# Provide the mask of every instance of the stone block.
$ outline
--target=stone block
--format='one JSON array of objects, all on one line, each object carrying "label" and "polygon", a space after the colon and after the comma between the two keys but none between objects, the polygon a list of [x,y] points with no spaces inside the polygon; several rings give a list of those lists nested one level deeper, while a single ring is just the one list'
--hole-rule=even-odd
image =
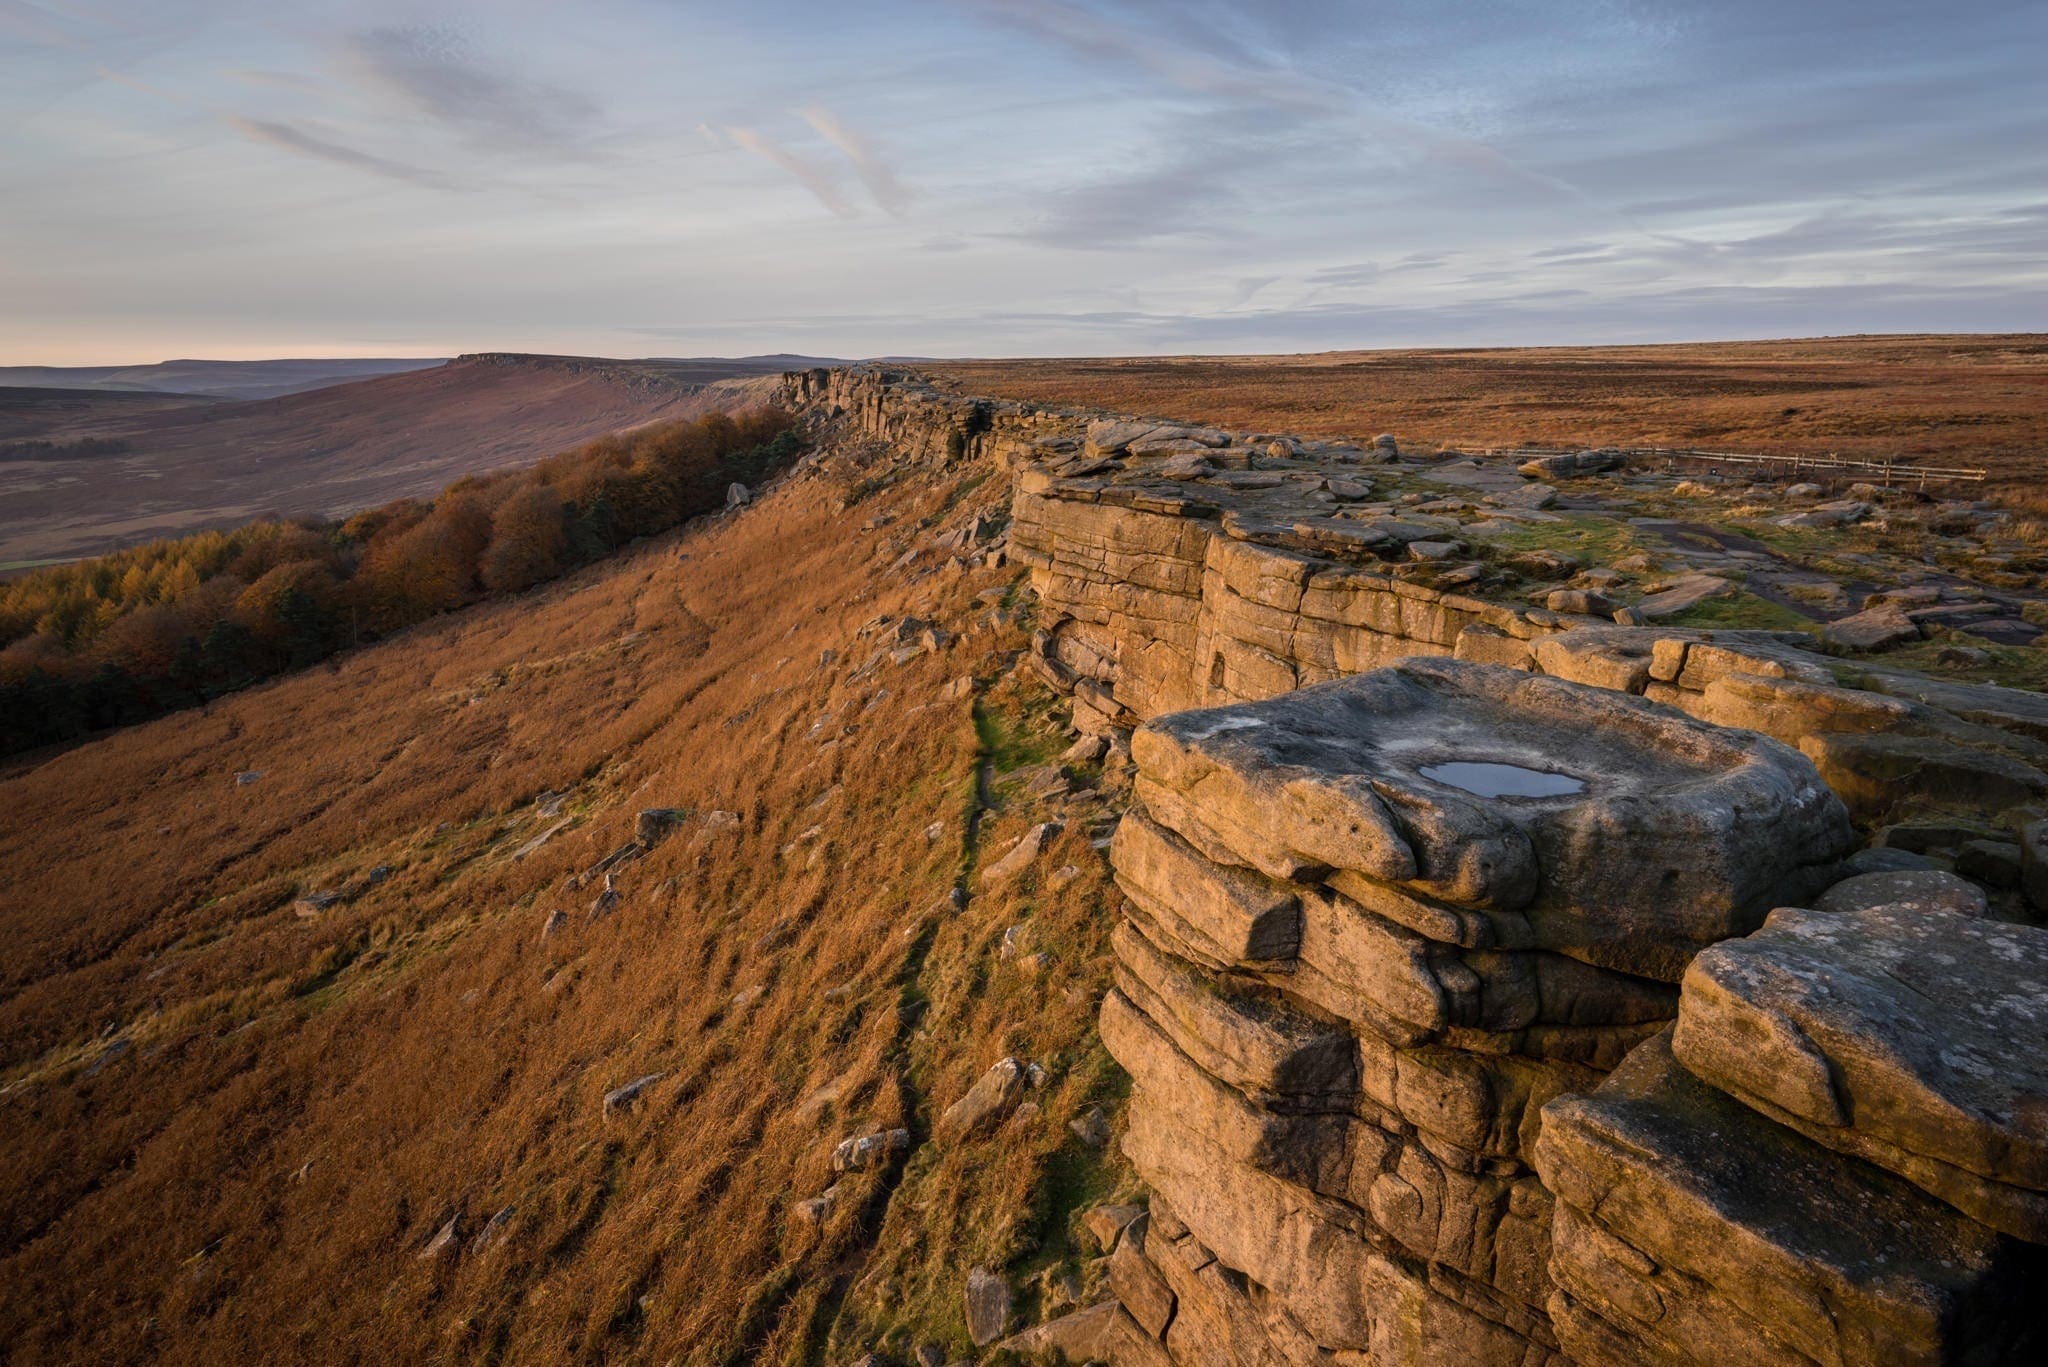
[{"label": "stone block", "polygon": [[1536,1170],[1559,1202],[1552,1272],[1563,1292],[1605,1321],[1606,1328],[1559,1319],[1558,1332],[1568,1352],[1589,1361],[1614,1361],[1612,1336],[1635,1343],[1640,1361],[1883,1363],[2024,1360],[2011,1355],[2037,1339],[2043,1325],[2034,1302],[2015,1293],[2041,1276],[2043,1251],[2005,1239],[1890,1173],[1827,1150],[1701,1081],[1674,1059],[1667,1035],[1640,1046],[1595,1092],[1551,1101],[1535,1151]]},{"label": "stone block", "polygon": [[1995,1229],[2048,1243],[2048,1051],[2041,1047],[2048,1014],[2048,930],[1915,907],[1884,906],[1836,913],[1787,908],[1774,912],[1759,934],[1708,949],[1686,974],[1673,1049],[1684,1067],[1827,1146],[1889,1168]]}]

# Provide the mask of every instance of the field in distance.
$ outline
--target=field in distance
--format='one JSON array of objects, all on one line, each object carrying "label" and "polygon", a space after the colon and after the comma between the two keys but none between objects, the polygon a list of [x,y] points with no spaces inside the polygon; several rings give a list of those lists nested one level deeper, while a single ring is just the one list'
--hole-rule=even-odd
[{"label": "field in distance", "polygon": [[2035,479],[2048,469],[2048,334],[1891,336],[1642,346],[1346,351],[1284,356],[1112,358],[939,362],[929,368],[965,392],[1161,415],[1242,429],[1286,431],[1359,440],[1390,431],[1408,445],[1474,448],[1522,445],[1638,445],[1817,455],[1988,468],[1996,479]]},{"label": "field in distance", "polygon": [[340,516],[401,497],[431,495],[462,475],[527,463],[607,431],[752,404],[783,369],[814,363],[803,357],[629,361],[497,354],[459,358],[447,364],[247,402],[153,392],[0,386],[0,570],[79,558],[165,537],[295,512]]}]

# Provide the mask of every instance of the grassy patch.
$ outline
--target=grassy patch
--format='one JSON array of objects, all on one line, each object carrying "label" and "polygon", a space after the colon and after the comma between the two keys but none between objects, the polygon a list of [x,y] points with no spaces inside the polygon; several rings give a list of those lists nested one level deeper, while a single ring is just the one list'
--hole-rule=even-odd
[{"label": "grassy patch", "polygon": [[1705,600],[1663,621],[1663,625],[1678,627],[1735,629],[1795,630],[1811,630],[1814,624],[1810,619],[1789,608],[1745,591],[1738,591]]},{"label": "grassy patch", "polygon": [[[2048,650],[2038,646],[1997,645],[1962,633],[1941,632],[1932,638],[1887,652],[1881,662],[1922,672],[1934,677],[1975,684],[1993,684],[2034,691],[2048,691]],[[1961,646],[1984,656],[1979,662],[1963,658],[1941,659],[1944,652]]]},{"label": "grassy patch", "polygon": [[1550,550],[1572,555],[1590,564],[1610,564],[1644,548],[1634,529],[1619,518],[1601,513],[1566,514],[1561,522],[1525,524],[1487,537],[1488,544],[1507,554],[1533,550]]}]

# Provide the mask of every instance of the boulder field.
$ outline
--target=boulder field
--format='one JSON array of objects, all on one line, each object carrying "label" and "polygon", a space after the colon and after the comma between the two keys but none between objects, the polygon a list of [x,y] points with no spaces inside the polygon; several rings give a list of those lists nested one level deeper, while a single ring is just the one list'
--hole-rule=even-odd
[{"label": "boulder field", "polygon": [[[1904,602],[1871,602],[1889,629],[1797,630],[1656,624],[1721,596],[1744,545],[1616,599],[1630,571],[1533,545],[1587,481],[1618,478],[1627,460],[1610,451],[1509,466],[1404,456],[1390,439],[1363,446],[959,397],[905,372],[859,367],[788,376],[787,400],[916,454],[992,457],[1013,479],[1012,520],[1001,552],[1029,567],[1040,610],[1029,666],[1072,699],[1074,724],[1132,772],[1132,801],[1108,849],[1123,899],[1099,1030],[1134,1086],[1119,1140],[1151,1197],[1104,1242],[1113,1297],[1017,1346],[1129,1363],[1790,1364],[2027,1362],[2048,1348],[2048,971],[2048,699],[2026,690],[1937,679],[1871,655],[1920,633]],[[1878,492],[1787,516],[1787,531],[1823,533],[1880,505]]]}]

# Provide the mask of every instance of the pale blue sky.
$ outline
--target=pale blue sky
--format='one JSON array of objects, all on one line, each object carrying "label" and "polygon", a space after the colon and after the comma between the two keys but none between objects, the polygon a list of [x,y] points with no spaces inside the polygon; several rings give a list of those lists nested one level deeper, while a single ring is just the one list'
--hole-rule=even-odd
[{"label": "pale blue sky", "polygon": [[0,363],[121,363],[185,356],[428,354],[504,348],[604,354],[1100,354],[2048,328],[2048,5],[2038,0],[1727,0],[1498,0],[1492,3],[1167,0],[869,0],[869,4],[663,0],[410,4],[365,0],[0,0]]}]

